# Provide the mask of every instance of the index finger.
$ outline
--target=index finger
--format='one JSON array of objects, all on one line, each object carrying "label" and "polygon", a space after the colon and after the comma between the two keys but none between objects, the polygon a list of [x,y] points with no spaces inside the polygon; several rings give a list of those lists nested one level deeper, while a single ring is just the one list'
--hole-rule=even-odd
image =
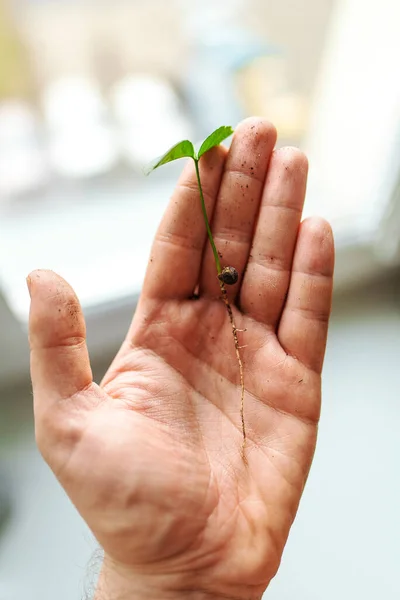
[{"label": "index finger", "polygon": [[[170,298],[183,299],[191,297],[198,282],[204,246],[206,241],[206,231],[202,214],[198,185],[193,161],[190,159],[181,176],[159,227],[153,244],[142,293],[142,297],[165,299]],[[209,220],[211,219],[219,189],[227,150],[223,146],[218,146],[206,153],[199,163],[200,173],[204,197]]]}]

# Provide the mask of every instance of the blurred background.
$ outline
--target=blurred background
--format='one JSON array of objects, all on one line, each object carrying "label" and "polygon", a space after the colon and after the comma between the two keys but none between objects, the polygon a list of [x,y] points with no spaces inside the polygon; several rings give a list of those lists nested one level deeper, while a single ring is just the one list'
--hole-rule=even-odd
[{"label": "blurred background", "polygon": [[234,125],[248,114],[264,115],[277,125],[280,144],[299,144],[310,156],[310,174],[305,214],[321,214],[333,223],[337,248],[334,308],[324,378],[324,403],[317,454],[302,504],[277,576],[265,596],[272,600],[399,599],[400,591],[398,575],[400,482],[400,424],[398,367],[400,356],[400,35],[400,2],[393,0],[204,0],[200,4],[178,0],[0,0],[0,600],[69,600],[82,598],[94,572],[90,564],[96,544],[35,449],[28,368],[27,322],[29,305],[24,277],[34,268],[53,268],[73,284],[86,312],[89,344],[96,376],[99,380],[124,335],[139,295],[152,237],[182,165],[173,164],[145,179],[142,166],[182,138],[201,139],[221,124]]}]

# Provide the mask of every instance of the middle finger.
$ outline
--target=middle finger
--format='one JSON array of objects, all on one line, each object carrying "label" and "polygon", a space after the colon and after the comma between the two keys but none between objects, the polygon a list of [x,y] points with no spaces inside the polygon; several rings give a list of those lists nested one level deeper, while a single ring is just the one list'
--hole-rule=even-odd
[{"label": "middle finger", "polygon": [[[240,288],[241,278],[247,262],[269,161],[276,142],[276,129],[268,121],[258,118],[248,118],[237,127],[226,162],[211,227],[215,243],[220,256],[221,266],[234,266],[239,274],[238,282],[227,289],[230,300],[234,298]],[[207,244],[203,259],[200,281],[200,293],[213,296],[220,296],[220,290],[213,253],[209,244]]]}]

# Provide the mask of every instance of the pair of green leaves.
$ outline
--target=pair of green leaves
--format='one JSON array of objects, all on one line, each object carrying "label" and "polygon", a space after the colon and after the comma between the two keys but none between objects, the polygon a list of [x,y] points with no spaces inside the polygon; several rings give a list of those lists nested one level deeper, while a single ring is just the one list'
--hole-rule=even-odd
[{"label": "pair of green leaves", "polygon": [[[212,133],[204,140],[195,146],[188,140],[184,140],[176,144],[163,155],[154,161],[147,170],[147,174],[163,165],[181,158],[191,158],[194,160],[197,179],[202,210],[208,237],[214,256],[218,276],[222,275],[222,270],[219,257],[212,234],[207,214],[201,182],[199,167],[199,161],[202,156],[214,147],[218,145],[233,134],[233,129],[229,126],[221,126]],[[221,281],[226,281],[222,277]]]},{"label": "pair of green leaves", "polygon": [[158,158],[150,165],[146,171],[148,174],[157,168],[165,164],[184,157],[191,158],[196,162],[207,152],[214,147],[219,145],[226,139],[232,135],[234,131],[231,126],[221,126],[212,133],[195,147],[192,142],[188,140],[184,140],[178,143],[168,150],[165,154]]}]

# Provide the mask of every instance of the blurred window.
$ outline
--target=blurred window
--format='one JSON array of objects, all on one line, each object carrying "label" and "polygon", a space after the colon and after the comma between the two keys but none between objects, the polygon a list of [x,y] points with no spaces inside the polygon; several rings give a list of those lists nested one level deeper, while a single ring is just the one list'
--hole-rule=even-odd
[{"label": "blurred window", "polygon": [[[222,123],[234,125],[248,114],[264,115],[277,125],[280,144],[295,144],[306,148],[311,162],[306,214],[319,213],[333,221],[340,251],[351,245],[364,245],[390,264],[399,260],[400,216],[395,192],[399,168],[400,79],[396,77],[399,40],[400,5],[397,0],[304,0],[224,0],[189,3],[185,0],[58,1],[0,0],[0,287],[19,319],[27,319],[27,302],[23,278],[32,267],[45,266],[61,271],[71,280],[88,307],[139,291],[152,235],[172,189],[181,165],[173,165],[148,180],[143,177],[143,165],[177,140],[188,137],[200,139]],[[358,260],[345,262],[350,278],[358,275]],[[101,273],[110,277],[107,291],[103,290]],[[123,265],[135,264],[135,278],[131,269],[114,267],[119,262]]]}]

